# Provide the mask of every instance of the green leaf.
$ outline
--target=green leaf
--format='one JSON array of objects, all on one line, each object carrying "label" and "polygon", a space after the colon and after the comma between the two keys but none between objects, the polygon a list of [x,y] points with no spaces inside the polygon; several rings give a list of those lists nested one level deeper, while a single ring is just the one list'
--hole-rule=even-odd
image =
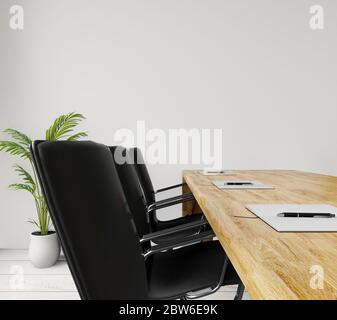
[{"label": "green leaf", "polygon": [[0,151],[4,151],[9,153],[12,155],[17,155],[24,159],[27,159],[32,160],[30,152],[26,148],[15,142],[9,141],[0,141]]},{"label": "green leaf", "polygon": [[67,138],[69,139],[66,140],[71,141],[75,141],[81,138],[86,137],[88,136],[87,132],[80,132],[78,133],[77,133]]},{"label": "green leaf", "polygon": [[27,221],[29,222],[27,223],[30,223],[36,226],[40,229],[40,227],[36,221],[32,219],[31,219]]},{"label": "green leaf", "polygon": [[37,197],[36,198],[36,204],[38,215],[38,224],[42,235],[45,234],[47,234],[49,229],[50,229],[51,223],[50,217],[48,212],[48,208],[44,198],[42,197],[44,196],[39,196]]},{"label": "green leaf", "polygon": [[46,134],[46,140],[52,140],[50,141],[58,140],[64,138],[69,138],[74,129],[85,117],[81,114],[75,113],[74,112],[64,115],[62,115],[55,120],[52,126],[47,129]]},{"label": "green leaf", "polygon": [[36,189],[36,185],[35,182],[30,174],[22,167],[18,165],[15,165],[14,167],[16,172],[18,173],[20,177],[22,177],[25,183],[31,185],[31,186],[34,190],[34,193]]},{"label": "green leaf", "polygon": [[[29,160],[34,174],[33,176],[21,166],[15,164],[15,170],[23,180],[23,183],[11,184],[9,187],[15,190],[23,190],[31,193],[34,199],[36,207],[38,219],[36,220],[31,219],[29,222],[38,227],[41,234],[47,234],[52,224],[49,214],[47,204],[42,194],[41,196],[39,185],[36,177],[36,173],[34,168],[31,154],[29,149],[32,141],[28,136],[19,131],[9,128],[3,131],[9,135],[13,141],[0,141],[0,151],[4,151],[10,154]],[[75,127],[85,118],[82,114],[72,112],[68,114],[62,115],[56,119],[52,125],[47,129],[45,134],[46,140],[54,141],[55,140],[66,139],[70,141],[74,141],[87,136],[87,132],[74,132]]]},{"label": "green leaf", "polygon": [[15,190],[23,190],[27,191],[33,195],[34,197],[35,190],[31,185],[25,184],[13,184],[9,185],[9,188],[11,188]]},{"label": "green leaf", "polygon": [[8,134],[15,140],[20,144],[28,148],[31,145],[32,141],[28,136],[16,130],[9,128],[3,131]]}]

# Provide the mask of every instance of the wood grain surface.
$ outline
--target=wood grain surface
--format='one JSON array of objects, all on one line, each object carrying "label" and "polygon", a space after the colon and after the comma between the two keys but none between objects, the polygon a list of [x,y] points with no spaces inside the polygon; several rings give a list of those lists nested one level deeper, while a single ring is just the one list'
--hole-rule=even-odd
[{"label": "wood grain surface", "polygon": [[[228,256],[253,299],[337,299],[337,233],[279,233],[273,229],[245,208],[246,204],[286,204],[290,203],[303,204],[328,204],[337,206],[337,177],[294,171],[275,170],[271,171],[235,171],[232,176],[204,176],[196,171],[183,171],[183,180],[188,186],[184,188],[184,192],[192,191],[197,200],[198,204],[206,216]],[[276,188],[271,190],[221,190],[212,185],[212,180],[258,180]],[[183,207],[183,213],[189,208]]]}]

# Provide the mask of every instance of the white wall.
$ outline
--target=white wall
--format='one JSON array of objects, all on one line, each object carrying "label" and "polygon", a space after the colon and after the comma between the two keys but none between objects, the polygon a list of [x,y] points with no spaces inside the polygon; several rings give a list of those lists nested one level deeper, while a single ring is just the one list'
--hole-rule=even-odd
[{"label": "white wall", "polygon": [[[113,144],[113,135],[116,129],[125,127],[135,129],[136,120],[146,120],[147,128],[223,128],[224,166],[230,168],[285,168],[337,174],[336,116],[337,50],[336,40],[337,22],[337,1],[317,0],[285,0],[281,1],[259,0],[95,0],[0,0],[0,129],[11,127],[22,130],[34,138],[43,138],[42,133],[54,118],[60,114],[75,110],[85,114],[87,118],[82,128],[89,131],[92,140]],[[36,214],[29,194],[10,191],[5,187],[17,179],[11,167],[14,159],[0,152],[0,248],[27,248],[31,226],[25,221]],[[180,181],[181,166],[158,165],[150,168],[157,187]],[[18,32],[8,28],[9,8],[11,4],[22,4],[25,11],[25,30]],[[325,8],[325,30],[315,32],[309,28],[309,5],[320,4]]]}]

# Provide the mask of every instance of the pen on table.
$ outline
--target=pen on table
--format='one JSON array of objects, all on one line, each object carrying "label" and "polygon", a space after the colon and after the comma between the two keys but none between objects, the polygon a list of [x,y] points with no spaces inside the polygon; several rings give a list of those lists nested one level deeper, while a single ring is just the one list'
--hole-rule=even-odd
[{"label": "pen on table", "polygon": [[317,213],[299,212],[283,212],[276,215],[279,217],[294,217],[313,218],[334,218],[335,216],[335,214],[329,213]]},{"label": "pen on table", "polygon": [[250,185],[253,183],[247,182],[226,182],[225,185]]}]

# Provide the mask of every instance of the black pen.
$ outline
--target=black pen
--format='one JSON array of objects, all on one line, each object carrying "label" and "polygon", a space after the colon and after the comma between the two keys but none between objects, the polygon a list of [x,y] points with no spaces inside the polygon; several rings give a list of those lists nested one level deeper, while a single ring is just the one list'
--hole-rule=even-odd
[{"label": "black pen", "polygon": [[232,186],[241,185],[252,185],[252,183],[248,182],[226,182],[225,185],[234,185]]},{"label": "black pen", "polygon": [[206,173],[213,173],[211,174],[215,173],[213,174],[220,173],[224,173],[224,171],[213,171],[207,170]]},{"label": "black pen", "polygon": [[329,213],[314,213],[296,212],[283,212],[276,215],[279,217],[292,217],[311,218],[334,218],[335,216],[335,214]]}]

